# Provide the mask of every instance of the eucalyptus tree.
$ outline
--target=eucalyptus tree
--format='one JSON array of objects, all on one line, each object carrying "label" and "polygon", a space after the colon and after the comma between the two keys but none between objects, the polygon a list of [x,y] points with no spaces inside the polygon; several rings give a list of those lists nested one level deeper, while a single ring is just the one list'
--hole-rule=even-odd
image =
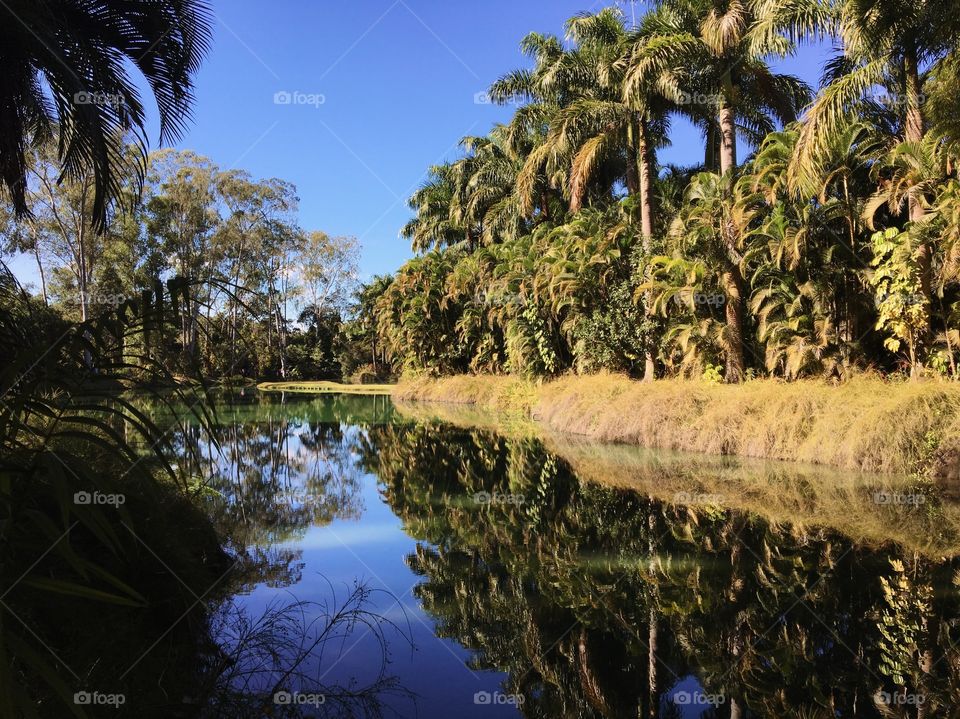
[{"label": "eucalyptus tree", "polygon": [[[331,238],[323,232],[305,232],[295,221],[299,199],[292,184],[281,179],[254,180],[246,173],[228,172],[216,174],[217,205],[220,217],[214,239],[213,261],[218,263],[219,278],[226,284],[227,315],[230,319],[231,359],[236,356],[237,320],[242,311],[253,310],[266,334],[266,357],[258,357],[259,368],[277,366],[281,377],[287,376],[288,364],[286,354],[290,325],[295,316],[290,313],[299,307],[299,314],[307,318],[327,318],[343,300],[356,273],[356,244],[348,238]],[[240,294],[248,296],[243,302]]]},{"label": "eucalyptus tree", "polygon": [[[21,230],[31,236],[31,244],[38,258],[45,295],[49,287],[71,315],[75,307],[79,309],[79,320],[86,321],[91,313],[91,306],[104,252],[104,238],[95,231],[91,220],[94,191],[94,172],[87,170],[65,184],[58,182],[60,172],[54,165],[55,157],[51,147],[48,145],[33,155],[29,177],[30,188],[26,196],[33,212],[22,225]],[[115,209],[111,202],[105,221],[108,226]],[[42,264],[46,265],[55,282],[49,282]],[[41,255],[46,262],[39,261]]]},{"label": "eucalyptus tree", "polygon": [[[214,254],[214,235],[219,225],[220,217],[217,202],[216,179],[219,169],[209,160],[189,151],[163,150],[152,155],[145,193],[146,228],[149,236],[166,259],[168,271],[206,287],[204,303],[208,304],[211,282],[217,276],[219,260]],[[184,360],[193,364],[199,357],[199,330],[200,302],[195,302],[181,314],[180,342]]]},{"label": "eucalyptus tree", "polygon": [[142,95],[131,70],[135,68],[156,101],[159,112],[161,144],[178,139],[191,112],[194,78],[211,39],[212,13],[204,0],[160,0],[148,3],[132,3],[119,0],[10,0],[0,5],[0,53],[7,78],[0,92],[0,179],[19,215],[28,212],[27,189],[28,150],[49,141],[58,131],[57,158],[63,176],[78,180],[87,172],[92,172],[91,224],[98,231],[105,229],[111,199],[118,200],[123,195],[124,134],[131,131],[138,140],[140,159],[132,166],[142,179],[146,157],[146,115]]}]

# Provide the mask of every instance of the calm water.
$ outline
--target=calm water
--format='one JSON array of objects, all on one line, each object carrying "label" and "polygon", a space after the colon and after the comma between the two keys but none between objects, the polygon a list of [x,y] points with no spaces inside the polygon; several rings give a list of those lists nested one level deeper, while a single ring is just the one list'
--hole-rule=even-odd
[{"label": "calm water", "polygon": [[[956,509],[937,489],[872,478],[826,477],[822,471],[803,472],[615,448],[605,450],[560,439],[505,438],[490,431],[404,417],[383,397],[253,397],[220,408],[214,438],[197,431],[181,436],[179,461],[208,483],[207,505],[245,577],[215,633],[240,670],[228,679],[244,691],[289,698],[289,704],[266,705],[263,716],[389,715],[431,717],[831,717],[948,716],[960,702],[959,614]],[[251,627],[283,626],[285,660],[249,651]],[[348,619],[331,623],[331,616],[346,603]]]}]

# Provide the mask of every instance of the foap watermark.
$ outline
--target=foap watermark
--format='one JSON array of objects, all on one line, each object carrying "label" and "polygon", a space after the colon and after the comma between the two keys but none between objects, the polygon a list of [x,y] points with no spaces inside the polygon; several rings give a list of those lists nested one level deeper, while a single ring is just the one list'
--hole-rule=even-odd
[{"label": "foap watermark", "polygon": [[117,709],[126,703],[126,698],[124,694],[116,693],[104,693],[96,691],[91,692],[87,691],[81,691],[75,693],[73,697],[74,704],[84,706],[109,706]]},{"label": "foap watermark", "polygon": [[73,500],[75,505],[104,506],[109,506],[118,507],[125,504],[125,494],[109,494],[96,491],[91,492],[85,491],[79,491],[74,494]]},{"label": "foap watermark", "polygon": [[275,105],[300,105],[313,106],[316,110],[326,103],[326,96],[321,93],[309,93],[298,91],[290,91],[282,90],[275,93],[273,97],[273,101]]},{"label": "foap watermark", "polygon": [[875,295],[875,303],[877,307],[894,300],[905,307],[920,306],[926,304],[926,298],[921,294],[916,293],[894,292],[886,292]]},{"label": "foap watermark", "polygon": [[724,704],[726,698],[721,694],[710,694],[698,691],[689,692],[687,691],[678,691],[673,696],[673,702],[675,705],[690,706],[700,706],[705,705],[716,706]]},{"label": "foap watermark", "polygon": [[275,704],[279,705],[302,706],[311,706],[318,707],[325,703],[326,699],[325,695],[321,693],[309,693],[297,692],[279,691],[274,693],[273,700]]},{"label": "foap watermark", "polygon": [[695,105],[711,107],[720,107],[722,103],[723,99],[722,95],[717,94],[693,93],[681,92],[678,101],[678,105]]},{"label": "foap watermark", "polygon": [[705,504],[710,505],[720,505],[725,503],[725,499],[724,495],[718,494],[702,493],[678,492],[673,495],[673,500],[674,504],[693,505]]},{"label": "foap watermark", "polygon": [[881,490],[873,493],[873,500],[875,504],[884,505],[918,506],[923,505],[926,501],[925,495],[918,493],[902,493],[894,491]]},{"label": "foap watermark", "polygon": [[520,505],[525,502],[525,497],[519,494],[479,491],[472,496],[475,503],[483,505],[500,504],[507,504]]},{"label": "foap watermark", "polygon": [[74,94],[73,100],[75,105],[86,105],[118,108],[125,105],[125,101],[123,95],[114,93],[98,92],[81,91]]},{"label": "foap watermark", "polygon": [[517,293],[506,292],[500,293],[490,293],[481,291],[474,294],[469,303],[476,306],[489,307],[522,306],[527,302],[524,297]]},{"label": "foap watermark", "polygon": [[327,494],[304,491],[287,491],[281,492],[276,495],[278,500],[290,504],[298,504],[302,505],[313,504],[325,504],[331,500]]},{"label": "foap watermark", "polygon": [[473,98],[474,105],[490,105],[494,104],[504,106],[514,105],[518,106],[522,104],[519,98],[510,97],[497,99],[493,97],[489,91],[483,90],[474,93]]},{"label": "foap watermark", "polygon": [[714,294],[695,292],[681,292],[673,296],[674,303],[685,306],[692,305],[716,307],[723,306],[726,302],[726,296],[718,293]]},{"label": "foap watermark", "polygon": [[509,694],[497,691],[492,692],[484,691],[479,691],[474,694],[474,704],[479,705],[511,705],[519,707],[524,703],[524,696],[517,694]]},{"label": "foap watermark", "polygon": [[[882,90],[878,90],[868,94],[867,99],[872,101],[889,109],[893,109],[904,108],[910,105],[912,99],[908,95],[896,93],[890,93]],[[913,99],[917,106],[925,104],[927,97],[922,94],[918,94]]]},{"label": "foap watermark", "polygon": [[89,306],[98,305],[117,307],[121,305],[130,298],[122,293],[102,293],[98,292],[86,293],[81,292],[76,295],[75,300],[76,304]]},{"label": "foap watermark", "polygon": [[902,692],[896,692],[892,693],[884,691],[880,691],[875,695],[878,703],[888,706],[922,706],[926,701],[925,695]]}]

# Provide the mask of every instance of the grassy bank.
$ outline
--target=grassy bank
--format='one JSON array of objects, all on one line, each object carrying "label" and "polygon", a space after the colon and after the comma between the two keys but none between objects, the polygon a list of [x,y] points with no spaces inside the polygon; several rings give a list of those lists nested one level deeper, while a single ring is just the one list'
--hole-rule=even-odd
[{"label": "grassy bank", "polygon": [[937,478],[957,480],[960,452],[960,386],[945,382],[890,382],[865,376],[838,386],[818,381],[785,382],[761,379],[738,385],[720,385],[697,381],[668,380],[645,384],[612,374],[563,378],[539,384],[508,377],[463,376],[437,379],[420,379],[402,383],[392,393],[399,400],[473,404],[486,409],[529,415],[557,431],[585,436],[601,441],[622,442],[645,447],[814,463],[870,472],[927,474]]},{"label": "grassy bank", "polygon": [[291,381],[289,382],[262,382],[257,385],[257,389],[261,391],[268,391],[302,393],[374,394],[381,395],[389,394],[395,389],[395,385],[381,384],[345,384],[329,381]]}]

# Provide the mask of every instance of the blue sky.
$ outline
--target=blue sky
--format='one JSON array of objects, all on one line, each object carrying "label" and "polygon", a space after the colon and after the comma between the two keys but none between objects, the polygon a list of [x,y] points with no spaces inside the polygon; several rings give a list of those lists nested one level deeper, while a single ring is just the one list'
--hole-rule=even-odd
[{"label": "blue sky", "polygon": [[[492,0],[470,3],[441,0],[355,0],[347,3],[310,0],[212,0],[215,19],[213,48],[197,78],[197,99],[193,124],[177,146],[193,149],[224,167],[241,167],[257,177],[277,177],[294,182],[301,198],[300,222],[305,228],[357,236],[363,244],[362,276],[395,270],[411,253],[398,231],[410,216],[405,200],[424,179],[429,165],[457,157],[457,141],[465,134],[484,134],[494,123],[508,119],[511,109],[477,103],[476,96],[504,73],[527,62],[518,51],[519,40],[530,30],[562,34],[564,20],[581,11],[595,11],[610,3],[585,0]],[[698,133],[676,122],[673,146],[662,155],[666,162],[692,162],[703,156]],[[818,48],[781,66],[816,85],[825,53]],[[303,104],[274,104],[277,92],[300,93]],[[29,271],[27,263],[17,262],[17,269]],[[638,16],[646,5],[636,2]],[[621,3],[629,17],[630,3]]]}]

